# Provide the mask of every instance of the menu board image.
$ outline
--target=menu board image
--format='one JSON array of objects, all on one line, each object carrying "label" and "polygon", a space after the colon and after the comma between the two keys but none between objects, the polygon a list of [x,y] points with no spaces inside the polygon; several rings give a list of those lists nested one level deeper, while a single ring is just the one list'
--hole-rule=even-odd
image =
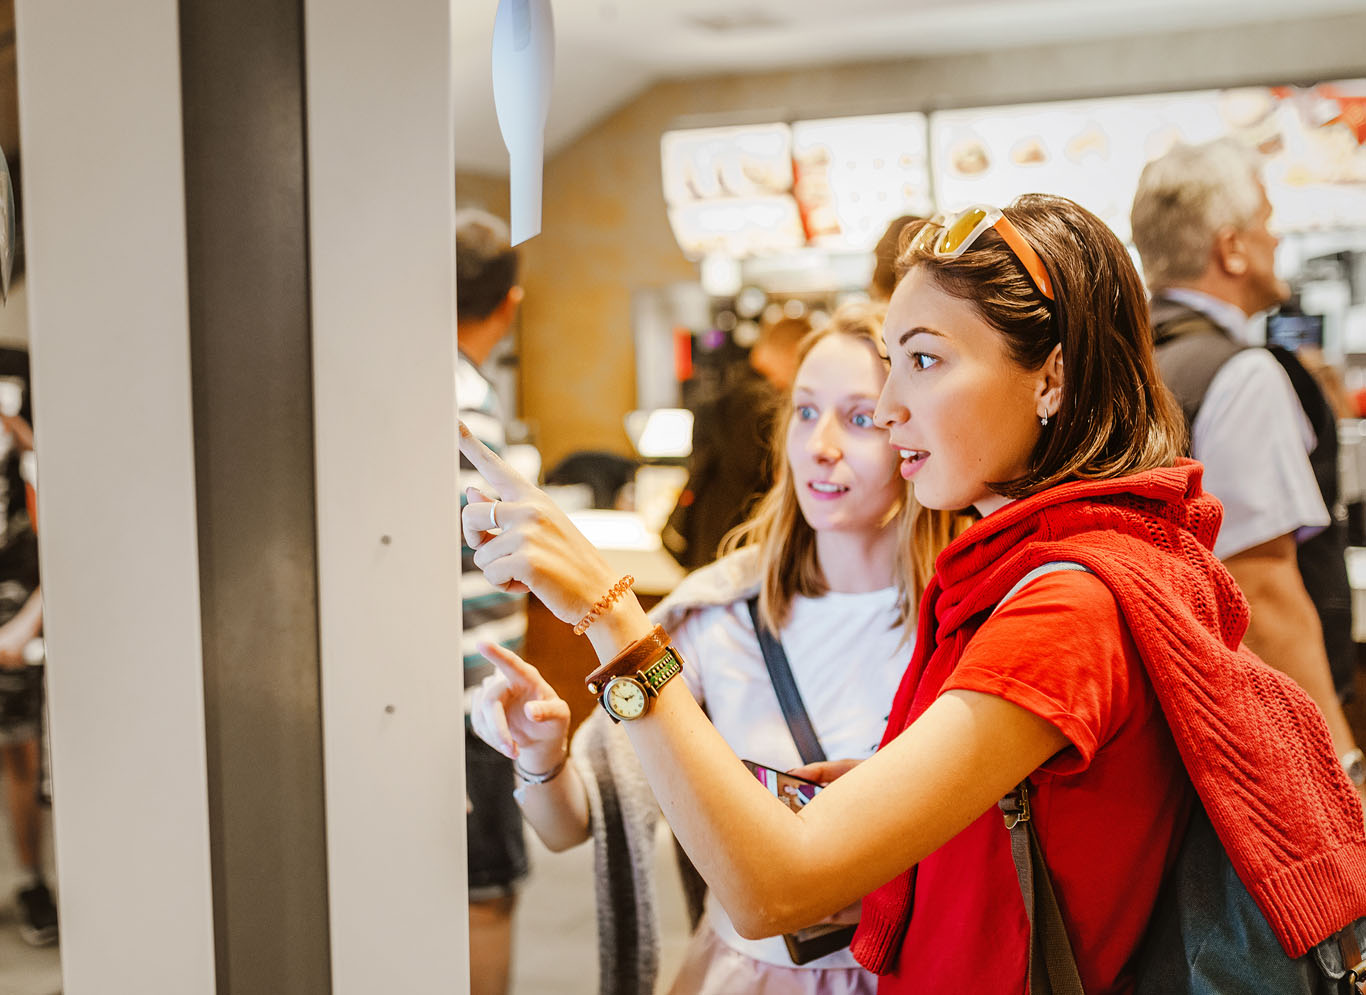
[{"label": "menu board image", "polygon": [[661,138],[662,182],[670,222],[682,250],[691,258],[718,251],[737,258],[799,248],[806,242],[796,202],[792,194],[793,178],[791,128],[783,122],[756,125],[668,131]]},{"label": "menu board image", "polygon": [[803,227],[795,198],[788,196],[733,198],[691,202],[668,207],[668,216],[675,238],[686,256],[694,258],[717,252],[736,259],[793,251],[805,245]]},{"label": "menu board image", "polygon": [[786,193],[792,189],[791,130],[786,123],[771,123],[753,126],[736,126],[665,132],[661,139],[661,152],[665,202],[672,204],[737,197],[746,198]]},{"label": "menu board image", "polygon": [[1303,88],[1279,87],[1268,90],[1270,107],[1266,141],[1270,143],[1264,173],[1269,197],[1273,206],[1273,224],[1284,231],[1308,231],[1366,227],[1366,80],[1350,80]]},{"label": "menu board image", "polygon": [[795,176],[794,189],[810,244],[824,248],[863,251],[872,249],[891,220],[906,213],[927,216],[933,213],[927,155],[927,117],[920,113],[896,114],[799,121],[792,125],[792,149]]},{"label": "menu board image", "polygon": [[1219,115],[1217,93],[1213,92],[1091,100],[939,112],[930,117],[931,165],[939,208],[949,213],[978,202],[1005,205],[1022,193],[1036,192],[1066,195],[1099,216],[1126,241],[1129,235],[1128,215],[1140,171],[1147,161],[1166,152],[1176,141],[1201,142],[1221,136],[1226,130]]}]

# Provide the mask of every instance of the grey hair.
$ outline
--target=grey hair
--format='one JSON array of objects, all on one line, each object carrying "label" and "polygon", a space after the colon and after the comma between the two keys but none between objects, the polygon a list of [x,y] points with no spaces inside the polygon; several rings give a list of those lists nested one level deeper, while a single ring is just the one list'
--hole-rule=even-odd
[{"label": "grey hair", "polygon": [[1244,230],[1253,224],[1263,203],[1258,164],[1253,152],[1227,138],[1200,145],[1177,144],[1168,154],[1147,164],[1141,174],[1131,213],[1133,240],[1141,258],[1148,288],[1154,291],[1196,279],[1206,270],[1216,235],[1222,229]]}]

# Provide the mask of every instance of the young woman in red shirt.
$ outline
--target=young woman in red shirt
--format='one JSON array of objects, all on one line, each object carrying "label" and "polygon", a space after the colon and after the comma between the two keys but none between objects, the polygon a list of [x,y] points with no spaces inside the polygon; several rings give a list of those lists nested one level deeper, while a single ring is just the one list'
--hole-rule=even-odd
[{"label": "young woman in red shirt", "polygon": [[[618,579],[551,503],[462,432],[461,448],[500,492],[499,502],[475,495],[463,514],[466,536],[491,582],[530,588],[563,620],[581,622],[606,668],[593,687],[626,674],[615,702],[668,822],[742,934],[762,937],[802,927],[866,895],[854,953],[882,977],[879,992],[1027,991],[1029,929],[998,801],[1027,778],[1035,827],[1086,993],[1130,992],[1135,955],[1194,806],[1202,804],[1239,873],[1287,951],[1297,954],[1366,911],[1366,839],[1359,800],[1339,765],[1324,723],[1308,696],[1241,646],[1247,603],[1210,550],[1221,519],[1220,505],[1200,489],[1201,466],[1183,458],[1181,417],[1154,369],[1146,296],[1125,248],[1098,218],[1068,200],[1033,194],[1002,211],[983,207],[914,230],[883,330],[892,369],[876,409],[922,506],[975,510],[981,519],[946,549],[921,603],[914,655],[896,695],[880,751],[852,769],[828,765],[829,786],[796,814],[768,795],[718,737],[683,685],[656,666],[664,651],[630,592],[603,598]],[[1034,568],[1064,562],[1085,568],[1048,573],[1010,592]]]}]

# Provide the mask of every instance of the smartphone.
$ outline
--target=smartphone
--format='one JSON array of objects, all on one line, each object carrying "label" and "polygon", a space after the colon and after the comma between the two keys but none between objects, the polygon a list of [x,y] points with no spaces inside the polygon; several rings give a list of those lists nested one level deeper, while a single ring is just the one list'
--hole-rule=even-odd
[{"label": "smartphone", "polygon": [[749,760],[741,761],[767,789],[794,811],[798,811],[810,801],[823,787],[819,784]]}]

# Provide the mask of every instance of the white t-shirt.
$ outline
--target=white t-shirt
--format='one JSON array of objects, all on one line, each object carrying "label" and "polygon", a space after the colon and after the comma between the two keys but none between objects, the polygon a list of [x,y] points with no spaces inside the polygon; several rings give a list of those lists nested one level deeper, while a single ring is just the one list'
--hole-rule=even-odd
[{"label": "white t-shirt", "polygon": [[[1317,441],[1284,367],[1265,349],[1249,348],[1229,359],[1213,377],[1191,429],[1191,456],[1204,464],[1203,487],[1224,505],[1224,519],[1213,550],[1221,560],[1291,532],[1301,543],[1327,527],[1332,520],[1323,501],[1308,456]],[[1234,323],[1227,304],[1189,290],[1167,290],[1165,295],[1200,311],[1229,332],[1238,341],[1249,345],[1245,321]]]},{"label": "white t-shirt", "polygon": [[[870,757],[881,740],[895,691],[912,655],[913,635],[894,625],[897,591],[891,588],[865,593],[832,593],[820,598],[795,597],[787,624],[779,634],[801,697],[828,759]],[[698,610],[683,620],[671,635],[686,664],[683,677],[727,743],[741,757],[784,771],[802,763],[772,687],[745,602]],[[728,946],[756,960],[793,968],[781,936],[754,941],[740,937],[712,893],[707,894],[707,923]],[[857,967],[847,948],[803,966],[815,968]]]}]

